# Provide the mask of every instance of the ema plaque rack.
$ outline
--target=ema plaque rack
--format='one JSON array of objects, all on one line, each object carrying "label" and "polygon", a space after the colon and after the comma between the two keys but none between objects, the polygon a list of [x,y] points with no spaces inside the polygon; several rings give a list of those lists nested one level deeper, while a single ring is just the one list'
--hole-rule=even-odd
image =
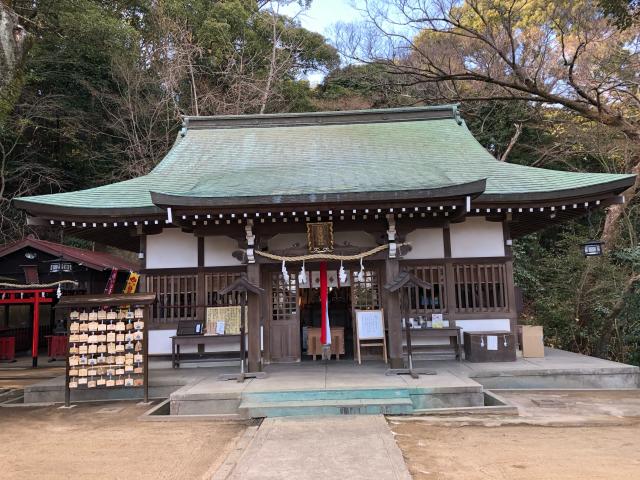
[{"label": "ema plaque rack", "polygon": [[81,390],[142,389],[144,401],[148,403],[148,326],[150,318],[150,307],[155,301],[155,294],[121,294],[117,295],[88,295],[63,297],[56,308],[68,309],[68,332],[69,336],[65,385],[65,405],[70,406],[72,392]]}]

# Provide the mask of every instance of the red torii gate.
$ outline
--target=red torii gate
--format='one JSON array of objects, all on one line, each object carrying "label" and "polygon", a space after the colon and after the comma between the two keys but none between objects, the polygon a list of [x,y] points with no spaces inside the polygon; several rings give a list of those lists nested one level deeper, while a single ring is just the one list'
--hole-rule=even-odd
[{"label": "red torii gate", "polygon": [[23,289],[0,290],[0,305],[7,305],[28,304],[33,305],[33,323],[32,346],[32,367],[37,367],[38,350],[39,342],[39,304],[51,304],[54,300],[53,296],[47,295],[55,292],[54,288],[25,288]]}]

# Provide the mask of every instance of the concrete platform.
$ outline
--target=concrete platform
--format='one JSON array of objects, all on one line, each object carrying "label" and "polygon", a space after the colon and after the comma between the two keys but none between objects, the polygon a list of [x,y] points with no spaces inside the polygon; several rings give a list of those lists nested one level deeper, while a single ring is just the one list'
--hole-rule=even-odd
[{"label": "concrete platform", "polygon": [[[308,400],[339,400],[344,391],[357,390],[357,396],[349,399],[375,399],[381,390],[388,389],[404,398],[408,395],[415,409],[465,407],[482,404],[483,391],[487,389],[620,389],[640,387],[640,371],[638,367],[553,349],[547,349],[545,358],[518,358],[517,362],[495,363],[475,363],[451,361],[437,361],[417,362],[416,366],[435,370],[438,375],[424,376],[417,380],[404,376],[384,377],[386,366],[381,362],[366,362],[359,366],[350,360],[334,361],[325,366],[319,362],[306,361],[298,364],[266,366],[267,378],[239,383],[232,381],[217,381],[218,374],[237,372],[235,365],[194,366],[172,369],[168,360],[150,360],[150,397],[155,398],[171,398],[172,413],[177,415],[212,413],[238,415],[241,403],[245,400],[245,415],[254,407],[256,393],[266,393],[258,400],[268,403],[279,401],[298,401],[302,398],[291,398],[291,392],[303,391]],[[64,376],[57,376],[25,387],[25,403],[60,402],[64,400]],[[101,390],[73,391],[72,401],[94,400],[103,398],[116,399],[141,398],[141,390],[118,389],[109,391]],[[278,396],[277,392],[288,392],[289,398]]]},{"label": "concrete platform", "polygon": [[352,362],[341,361],[324,364],[317,362],[306,362],[295,365],[270,365],[265,368],[268,377],[262,379],[248,380],[242,383],[231,381],[221,381],[216,378],[208,378],[183,387],[170,395],[171,415],[216,414],[239,414],[244,418],[274,417],[300,415],[411,413],[416,409],[481,406],[484,402],[482,386],[473,380],[446,372],[414,379],[408,376],[385,376],[386,366],[382,361],[357,365]]}]

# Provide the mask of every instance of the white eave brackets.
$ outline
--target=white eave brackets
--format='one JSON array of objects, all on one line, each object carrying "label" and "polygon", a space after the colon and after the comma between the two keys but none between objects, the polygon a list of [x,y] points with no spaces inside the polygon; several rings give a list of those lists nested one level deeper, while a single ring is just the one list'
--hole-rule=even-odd
[{"label": "white eave brackets", "polygon": [[255,243],[255,236],[252,231],[253,225],[253,220],[248,218],[245,228],[247,244],[246,254],[247,258],[247,262],[251,264],[255,263],[254,249]]},{"label": "white eave brackets", "polygon": [[387,221],[389,227],[387,231],[389,248],[389,258],[396,258],[397,254],[396,233],[396,229],[395,218],[394,214],[391,213],[386,215]]}]

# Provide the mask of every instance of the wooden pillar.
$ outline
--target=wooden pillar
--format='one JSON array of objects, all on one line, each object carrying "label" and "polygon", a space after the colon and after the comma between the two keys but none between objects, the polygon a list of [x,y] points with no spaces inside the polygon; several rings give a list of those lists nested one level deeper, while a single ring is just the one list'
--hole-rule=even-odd
[{"label": "wooden pillar", "polygon": [[[403,353],[403,346],[401,322],[401,317],[399,297],[397,293],[389,293],[385,291],[386,300],[385,304],[388,329],[389,343],[388,348],[390,360],[390,368],[395,369],[400,368],[404,368]],[[400,272],[398,258],[393,259],[387,258],[385,262],[385,282],[388,283],[394,280]]]},{"label": "wooden pillar", "polygon": [[[137,230],[139,239],[139,247],[138,258],[143,261],[141,263],[143,269],[146,269],[147,262],[146,247],[146,237],[143,233],[142,227],[138,224],[139,229]],[[143,293],[147,291],[146,274],[142,273],[141,272],[138,282],[137,292]],[[149,323],[153,319],[149,316]],[[149,310],[152,312],[152,309]]]},{"label": "wooden pillar", "polygon": [[204,323],[206,319],[207,293],[205,284],[204,261],[204,237],[197,237],[197,259],[198,265],[196,283],[196,320]]},{"label": "wooden pillar", "polygon": [[511,332],[513,333],[516,343],[516,349],[519,348],[518,342],[517,327],[518,318],[516,305],[515,288],[513,262],[513,251],[512,251],[510,231],[507,221],[503,221],[503,236],[505,252],[505,283],[508,311],[509,311],[510,325]]},{"label": "wooden pillar", "polygon": [[[258,372],[262,370],[261,359],[260,325],[261,313],[261,306],[262,300],[259,295],[249,294],[248,299],[248,372]],[[261,286],[260,263],[247,264],[247,279],[253,284]]]},{"label": "wooden pillar", "polygon": [[40,293],[36,292],[34,295],[33,312],[33,324],[32,347],[32,367],[36,368],[38,364],[39,337],[39,297]]},{"label": "wooden pillar", "polygon": [[450,326],[456,326],[456,288],[454,270],[451,255],[452,257],[451,246],[451,237],[449,224],[447,223],[443,229],[443,239],[445,263],[445,303],[446,319],[450,321]]}]

